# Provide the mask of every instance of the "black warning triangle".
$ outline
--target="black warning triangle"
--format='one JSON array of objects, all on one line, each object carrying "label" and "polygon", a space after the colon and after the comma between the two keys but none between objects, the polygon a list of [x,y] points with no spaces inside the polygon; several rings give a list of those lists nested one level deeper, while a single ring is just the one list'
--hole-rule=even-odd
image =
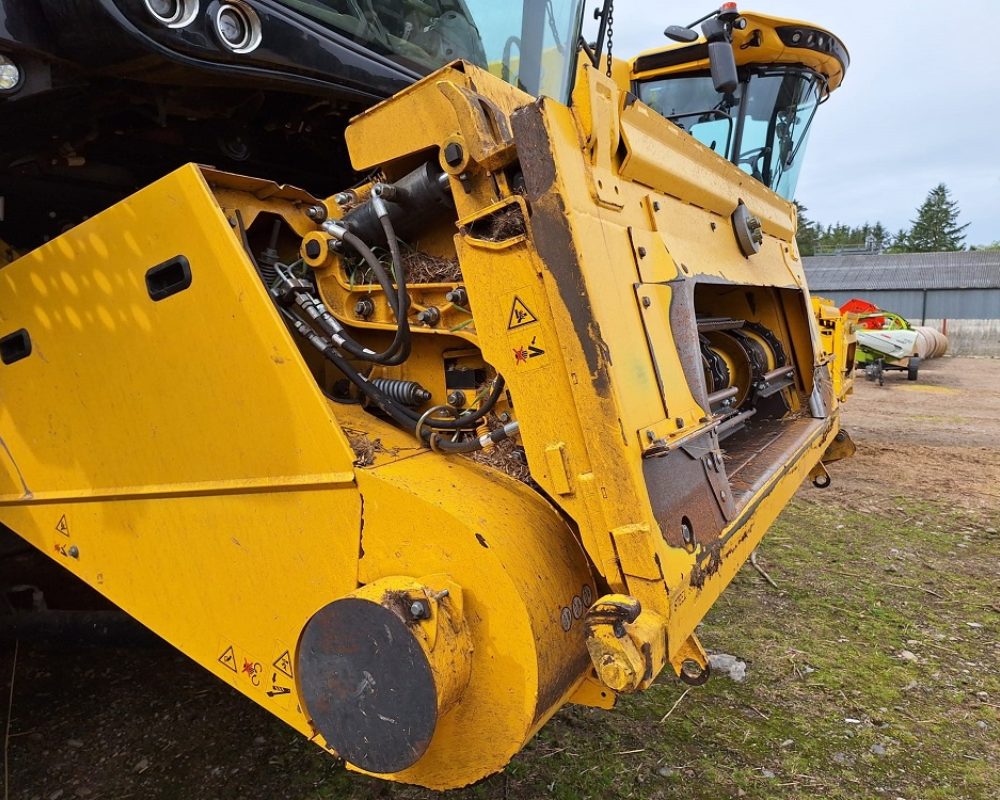
[{"label": "black warning triangle", "polygon": [[64,513],[60,518],[56,526],[55,525],[55,530],[65,536],[69,537],[70,533],[67,518]]},{"label": "black warning triangle", "polygon": [[293,680],[292,665],[289,651],[285,650],[273,663],[273,665],[276,669],[287,677]]},{"label": "black warning triangle", "polygon": [[233,672],[236,673],[237,669],[234,647],[230,645],[217,660]]},{"label": "black warning triangle", "polygon": [[508,330],[512,330],[521,327],[534,323],[538,321],[537,317],[533,314],[519,297],[515,296],[509,317]]}]

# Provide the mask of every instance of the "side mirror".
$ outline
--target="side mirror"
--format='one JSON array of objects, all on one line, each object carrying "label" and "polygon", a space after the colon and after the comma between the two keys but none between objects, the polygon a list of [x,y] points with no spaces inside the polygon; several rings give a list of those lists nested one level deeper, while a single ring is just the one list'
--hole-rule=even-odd
[{"label": "side mirror", "polygon": [[731,42],[729,27],[717,17],[705,22],[702,27],[702,31],[708,42],[708,51],[711,77],[716,91],[723,94],[728,94],[734,92],[739,84],[736,61]]},{"label": "side mirror", "polygon": [[696,41],[699,37],[698,33],[690,28],[676,25],[670,25],[664,32],[665,36],[675,41],[685,43],[691,43]]},{"label": "side mirror", "polygon": [[711,76],[716,91],[723,94],[729,94],[735,91],[739,84],[736,61],[732,46],[729,42],[709,42],[708,49]]}]

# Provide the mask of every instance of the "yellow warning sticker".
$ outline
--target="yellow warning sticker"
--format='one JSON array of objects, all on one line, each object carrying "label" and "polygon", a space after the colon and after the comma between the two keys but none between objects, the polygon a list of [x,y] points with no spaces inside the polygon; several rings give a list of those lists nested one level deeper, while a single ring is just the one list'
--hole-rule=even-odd
[{"label": "yellow warning sticker", "polygon": [[519,296],[515,295],[513,301],[509,317],[508,330],[512,330],[530,325],[538,322],[538,319]]}]

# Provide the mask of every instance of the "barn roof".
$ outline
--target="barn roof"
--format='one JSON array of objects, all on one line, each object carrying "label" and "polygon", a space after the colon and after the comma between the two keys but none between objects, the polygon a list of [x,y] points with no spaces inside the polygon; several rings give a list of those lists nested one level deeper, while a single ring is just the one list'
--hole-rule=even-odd
[{"label": "barn roof", "polygon": [[953,289],[959,288],[978,289],[1000,288],[1000,250],[978,250],[958,252],[905,254],[860,254],[805,257],[803,261],[809,287],[814,291],[892,290]]}]

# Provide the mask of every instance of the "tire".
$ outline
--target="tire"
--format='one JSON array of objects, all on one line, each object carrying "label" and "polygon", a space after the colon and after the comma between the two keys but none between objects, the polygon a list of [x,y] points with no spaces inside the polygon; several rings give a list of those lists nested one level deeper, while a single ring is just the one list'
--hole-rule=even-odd
[{"label": "tire", "polygon": [[921,359],[915,356],[910,358],[907,368],[907,380],[914,382],[918,380],[919,367]]}]

